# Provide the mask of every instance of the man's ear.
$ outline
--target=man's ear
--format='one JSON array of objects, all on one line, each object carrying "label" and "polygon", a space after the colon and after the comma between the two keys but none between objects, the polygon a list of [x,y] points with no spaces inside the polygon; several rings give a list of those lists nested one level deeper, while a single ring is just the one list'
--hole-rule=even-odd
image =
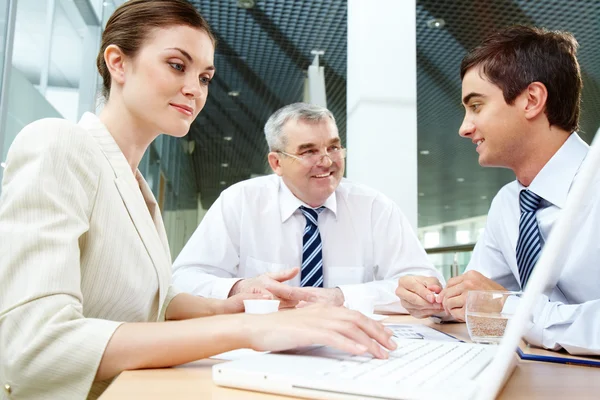
[{"label": "man's ear", "polygon": [[523,94],[526,100],[524,112],[525,118],[530,120],[535,118],[541,114],[545,112],[548,93],[547,88],[543,83],[539,82],[531,82],[525,90]]},{"label": "man's ear", "polygon": [[269,164],[273,171],[273,172],[279,176],[282,176],[282,169],[280,157],[278,153],[276,152],[270,152],[268,155],[268,160]]},{"label": "man's ear", "polygon": [[119,47],[115,45],[108,45],[104,52],[104,59],[107,67],[111,75],[112,82],[115,82],[121,85],[123,85],[125,81],[125,56]]}]

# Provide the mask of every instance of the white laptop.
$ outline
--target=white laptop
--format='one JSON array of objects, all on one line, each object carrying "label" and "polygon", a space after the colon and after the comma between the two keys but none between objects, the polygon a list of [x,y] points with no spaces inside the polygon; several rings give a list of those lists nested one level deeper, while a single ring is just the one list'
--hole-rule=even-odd
[{"label": "white laptop", "polygon": [[567,245],[570,232],[576,228],[577,211],[600,166],[600,129],[573,186],[565,208],[553,231],[531,276],[516,313],[509,322],[500,346],[452,342],[406,339],[397,340],[398,349],[390,353],[389,360],[379,360],[366,355],[356,356],[325,346],[315,346],[284,352],[266,354],[215,365],[213,369],[213,381],[222,386],[308,398],[323,399],[373,398],[378,399],[465,399],[490,400],[496,397],[511,374],[518,360],[516,350],[521,338],[529,327],[532,309],[536,300],[544,292],[555,286],[562,269],[561,256],[568,253]]}]

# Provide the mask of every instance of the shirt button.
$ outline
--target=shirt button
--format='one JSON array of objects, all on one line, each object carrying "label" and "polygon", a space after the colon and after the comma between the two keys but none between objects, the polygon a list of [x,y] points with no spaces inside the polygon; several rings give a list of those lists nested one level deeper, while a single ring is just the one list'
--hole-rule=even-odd
[{"label": "shirt button", "polygon": [[10,385],[9,384],[5,384],[4,387],[4,389],[7,394],[11,394],[12,390]]}]

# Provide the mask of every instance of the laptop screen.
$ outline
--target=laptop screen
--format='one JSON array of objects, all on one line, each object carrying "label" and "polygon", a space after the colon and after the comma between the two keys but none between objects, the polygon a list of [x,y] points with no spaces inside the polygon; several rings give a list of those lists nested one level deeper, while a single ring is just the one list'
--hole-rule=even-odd
[{"label": "laptop screen", "polygon": [[507,378],[514,355],[521,339],[529,327],[532,313],[535,303],[545,291],[554,287],[558,281],[564,263],[560,261],[569,253],[569,241],[578,225],[577,220],[583,216],[579,211],[584,202],[592,196],[590,192],[596,185],[592,184],[594,180],[598,179],[598,171],[600,171],[600,158],[599,129],[568,196],[565,207],[555,225],[529,280],[517,311],[509,322],[499,350],[493,361],[482,376],[480,381],[485,388],[481,393],[483,399],[492,399],[496,397],[502,387],[503,381]]}]

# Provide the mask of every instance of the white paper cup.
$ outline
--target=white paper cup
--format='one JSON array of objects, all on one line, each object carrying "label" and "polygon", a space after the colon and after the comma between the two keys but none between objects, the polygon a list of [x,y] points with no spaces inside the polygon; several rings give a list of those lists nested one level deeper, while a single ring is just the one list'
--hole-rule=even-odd
[{"label": "white paper cup", "polygon": [[273,300],[251,299],[243,300],[245,308],[245,313],[254,314],[266,314],[276,312],[278,311],[280,302],[279,300]]}]

